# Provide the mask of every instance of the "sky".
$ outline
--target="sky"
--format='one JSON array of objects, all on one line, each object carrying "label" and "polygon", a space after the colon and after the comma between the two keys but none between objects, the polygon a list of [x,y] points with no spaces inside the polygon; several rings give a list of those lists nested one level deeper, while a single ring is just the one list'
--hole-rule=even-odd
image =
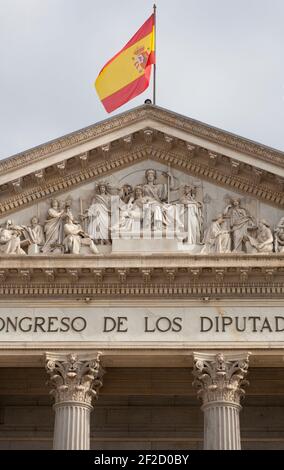
[{"label": "sky", "polygon": [[[0,159],[4,158],[97,122],[142,104],[148,98],[152,99],[152,87],[111,114],[106,113],[96,94],[93,83],[103,65],[122,48],[151,14],[154,1],[142,0],[0,0]],[[157,105],[284,151],[284,0],[157,0]]]}]

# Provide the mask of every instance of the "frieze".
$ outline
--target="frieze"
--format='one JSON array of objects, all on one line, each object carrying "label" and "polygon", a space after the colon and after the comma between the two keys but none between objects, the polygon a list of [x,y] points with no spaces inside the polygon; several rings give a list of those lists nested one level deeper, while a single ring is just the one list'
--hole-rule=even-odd
[{"label": "frieze", "polygon": [[244,343],[248,341],[261,342],[267,341],[284,343],[284,323],[283,308],[274,306],[268,307],[257,305],[228,306],[218,307],[218,305],[204,306],[188,306],[184,307],[158,306],[149,307],[137,306],[125,306],[121,307],[107,306],[47,307],[42,306],[26,307],[0,307],[0,343],[7,341],[24,342],[39,341],[99,341],[106,341],[110,343],[125,342],[158,342],[167,341],[191,343],[195,341],[211,343],[215,341]]},{"label": "frieze", "polygon": [[122,286],[108,284],[100,286],[88,285],[80,285],[60,284],[57,286],[46,284],[39,285],[38,283],[33,285],[25,283],[21,285],[11,285],[7,284],[0,287],[0,296],[4,296],[11,299],[20,298],[33,298],[38,297],[43,299],[48,298],[64,299],[68,298],[88,300],[95,299],[124,298],[139,298],[144,299],[147,295],[147,298],[162,298],[175,299],[188,298],[197,299],[204,298],[205,300],[235,298],[241,297],[267,300],[270,296],[274,299],[283,299],[284,295],[283,280],[279,283],[275,283],[271,286],[264,283],[260,286],[253,283],[249,285],[208,285],[204,284],[188,285],[179,285],[175,287],[167,285],[150,285],[147,287],[143,284],[140,285]]}]

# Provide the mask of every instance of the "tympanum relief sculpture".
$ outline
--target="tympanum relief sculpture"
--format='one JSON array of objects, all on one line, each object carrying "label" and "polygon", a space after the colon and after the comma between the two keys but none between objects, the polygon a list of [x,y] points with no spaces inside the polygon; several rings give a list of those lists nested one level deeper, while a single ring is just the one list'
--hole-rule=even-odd
[{"label": "tympanum relief sculpture", "polygon": [[44,253],[55,252],[59,250],[63,240],[63,228],[64,220],[71,212],[70,208],[67,203],[64,208],[60,207],[59,201],[56,199],[51,200],[51,206],[48,212],[47,217],[44,223],[45,242],[43,247],[41,251]]},{"label": "tympanum relief sculpture", "polygon": [[[127,239],[137,240],[137,244],[130,244],[130,250],[139,251],[139,241],[145,237],[150,251],[152,240],[157,238],[162,245],[165,239],[170,238],[176,241],[175,249],[169,248],[169,251],[181,251],[205,254],[228,253],[259,253],[284,252],[284,216],[273,230],[265,219],[257,220],[239,198],[232,197],[229,203],[225,204],[222,212],[210,218],[206,217],[205,205],[212,204],[210,197],[202,197],[197,186],[191,183],[178,185],[170,169],[166,172],[149,168],[145,171],[144,180],[134,185],[127,182],[117,187],[108,181],[100,181],[96,183],[92,196],[84,209],[82,202],[68,200],[64,202],[57,199],[51,200],[45,218],[34,215],[26,224],[18,225],[11,220],[6,221],[0,228],[0,255],[50,255],[56,254],[95,255],[100,253],[102,244],[113,250],[115,240]],[[72,208],[80,206],[80,211]]]},{"label": "tympanum relief sculpture", "polygon": [[195,186],[185,185],[183,188],[183,194],[180,198],[179,201],[181,205],[181,210],[184,217],[185,224],[184,226],[186,234],[185,241],[190,244],[195,245],[199,245],[202,243],[204,236],[204,224],[203,203],[196,200],[197,193],[197,189]]},{"label": "tympanum relief sculpture", "polygon": [[[157,172],[153,169],[148,169],[145,173],[145,182],[134,187],[127,185],[128,189],[127,198],[123,187],[119,192],[119,223],[112,226],[112,231],[121,233],[122,235],[129,234],[143,235],[144,232],[156,233],[160,232],[160,236],[166,231],[173,233],[178,237],[183,228],[180,209],[176,203],[171,202],[171,194],[176,192],[180,189],[174,186],[173,179],[170,172],[162,174],[169,179],[167,183],[161,183],[157,182]],[[129,190],[131,191],[131,196],[129,197]]]},{"label": "tympanum relief sculpture", "polygon": [[92,202],[90,206],[84,215],[81,216],[88,221],[88,226],[87,230],[90,237],[98,243],[110,243],[110,227],[111,205],[111,195],[108,188],[107,183],[103,182],[99,182],[96,189]]},{"label": "tympanum relief sculpture", "polygon": [[282,217],[279,222],[275,230],[275,251],[282,252],[284,252],[284,217]]},{"label": "tympanum relief sculpture", "polygon": [[239,199],[234,198],[228,206],[224,210],[223,214],[229,221],[229,226],[231,231],[232,237],[232,243],[231,250],[234,252],[239,252],[244,251],[244,244],[247,233],[248,227],[255,224],[255,220],[245,208],[241,207]]},{"label": "tympanum relief sculpture", "polygon": [[87,247],[89,252],[96,254],[99,252],[93,241],[88,234],[83,231],[81,225],[78,223],[73,221],[73,218],[71,214],[66,216],[64,227],[64,237],[63,242],[64,252],[74,254],[80,254],[82,247]]},{"label": "tympanum relief sculpture", "polygon": [[245,238],[246,242],[246,251],[250,253],[269,253],[273,252],[273,235],[270,226],[266,220],[261,219],[257,226],[248,227],[247,233]]},{"label": "tympanum relief sculpture", "polygon": [[219,214],[212,222],[205,234],[204,246],[200,252],[204,254],[215,253],[227,253],[231,252],[231,241],[230,230],[224,228],[225,223],[225,219],[223,215]]},{"label": "tympanum relief sculpture", "polygon": [[14,224],[13,220],[7,220],[6,224],[0,228],[0,253],[9,254],[15,254],[19,255],[26,254],[24,250],[21,247],[21,236],[23,232],[23,228]]}]

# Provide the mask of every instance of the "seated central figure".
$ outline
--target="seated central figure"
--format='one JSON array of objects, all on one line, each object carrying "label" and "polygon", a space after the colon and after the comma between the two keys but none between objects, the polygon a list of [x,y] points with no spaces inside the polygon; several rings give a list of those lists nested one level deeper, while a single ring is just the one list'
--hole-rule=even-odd
[{"label": "seated central figure", "polygon": [[147,198],[147,203],[144,212],[143,228],[148,230],[152,228],[159,231],[163,229],[163,226],[170,227],[174,230],[180,230],[181,222],[180,224],[178,214],[176,210],[176,206],[168,203],[169,197],[169,191],[174,189],[172,176],[170,172],[163,174],[169,178],[169,183],[157,183],[157,177],[156,170],[152,169],[147,169],[145,173],[146,183],[142,186],[144,198]]},{"label": "seated central figure", "polygon": [[[143,188],[140,184],[134,188],[134,195],[129,200],[127,204],[122,202],[120,205],[120,212],[118,228],[122,231],[129,232],[140,232],[142,225],[143,217],[147,219],[148,202],[148,198],[143,196]],[[151,221],[151,213],[150,215],[150,223]],[[146,213],[146,217],[144,216]],[[118,227],[114,227],[115,229]]]}]

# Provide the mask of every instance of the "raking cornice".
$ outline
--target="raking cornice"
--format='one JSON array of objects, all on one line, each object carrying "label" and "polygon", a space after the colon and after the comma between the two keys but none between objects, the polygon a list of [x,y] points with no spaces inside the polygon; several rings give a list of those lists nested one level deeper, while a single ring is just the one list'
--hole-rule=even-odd
[{"label": "raking cornice", "polygon": [[46,157],[70,148],[98,137],[123,128],[133,123],[149,119],[190,133],[196,136],[202,137],[216,143],[225,145],[229,148],[245,153],[249,155],[284,168],[284,153],[225,131],[221,130],[198,121],[178,114],[168,110],[152,105],[144,105],[126,112],[51,141],[0,161],[0,174],[4,174],[17,169],[24,167],[29,164],[37,162]]},{"label": "raking cornice", "polygon": [[250,172],[240,169],[236,174],[232,174],[232,159],[227,158],[216,163],[212,166],[208,152],[204,149],[193,157],[187,150],[185,143],[181,141],[171,149],[166,148],[165,140],[161,133],[156,133],[154,143],[133,143],[129,150],[120,145],[117,150],[110,150],[106,158],[96,154],[82,168],[79,155],[77,159],[77,164],[70,167],[66,165],[64,173],[55,172],[53,176],[46,178],[42,178],[39,182],[33,177],[16,192],[12,185],[0,197],[0,215],[4,216],[49,197],[94,180],[98,178],[107,176],[113,172],[147,159],[157,161],[162,164],[169,165],[178,170],[238,192],[246,194],[282,208],[284,204],[284,197],[283,188],[284,180],[278,184],[277,176],[273,176],[274,180],[270,181],[272,174],[261,171],[261,176],[259,180]]}]

